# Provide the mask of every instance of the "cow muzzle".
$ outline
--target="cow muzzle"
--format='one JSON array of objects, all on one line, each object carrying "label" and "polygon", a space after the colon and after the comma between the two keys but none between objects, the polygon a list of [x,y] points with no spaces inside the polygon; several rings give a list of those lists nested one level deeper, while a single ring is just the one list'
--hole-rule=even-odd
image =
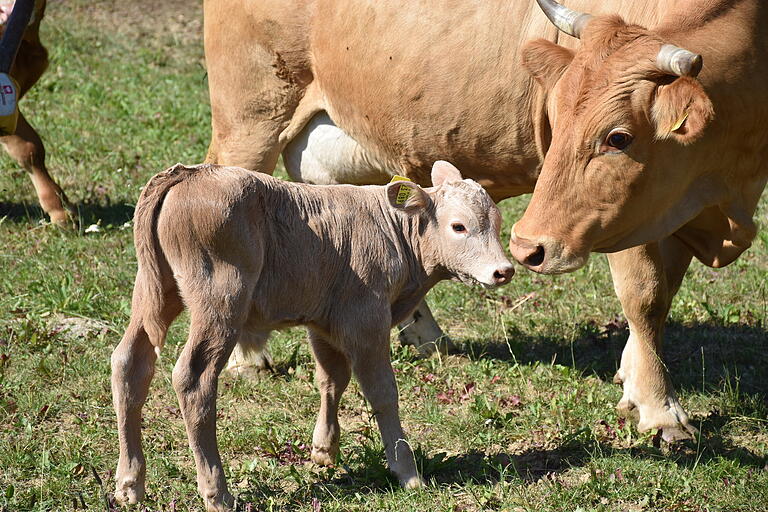
[{"label": "cow muzzle", "polygon": [[547,236],[527,237],[516,234],[515,225],[512,229],[509,246],[511,254],[516,260],[527,268],[538,273],[547,274],[558,274],[572,272],[582,267],[588,259],[589,253],[581,254],[575,254],[568,250],[565,244],[558,240]]}]

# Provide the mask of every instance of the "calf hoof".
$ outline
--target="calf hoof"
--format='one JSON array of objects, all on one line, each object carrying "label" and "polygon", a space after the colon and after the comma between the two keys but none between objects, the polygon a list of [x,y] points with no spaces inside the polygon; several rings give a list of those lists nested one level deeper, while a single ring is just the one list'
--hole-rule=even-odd
[{"label": "calf hoof", "polygon": [[312,462],[318,465],[323,466],[330,466],[335,464],[336,458],[338,454],[338,448],[335,449],[331,448],[323,448],[314,446],[312,447],[311,458]]},{"label": "calf hoof", "polygon": [[693,439],[698,431],[696,428],[689,424],[681,424],[678,426],[661,428],[662,438],[663,440],[669,443],[673,443],[686,440]]},{"label": "calf hoof", "polygon": [[216,494],[212,494],[203,497],[206,512],[229,512],[234,510],[234,498],[226,491],[220,495]]},{"label": "calf hoof", "polygon": [[124,479],[116,485],[114,497],[117,502],[122,505],[136,504],[144,499],[145,493],[143,482],[138,482],[133,479]]},{"label": "calf hoof", "polygon": [[425,487],[426,483],[417,475],[408,478],[399,480],[401,485],[404,489],[419,489]]}]

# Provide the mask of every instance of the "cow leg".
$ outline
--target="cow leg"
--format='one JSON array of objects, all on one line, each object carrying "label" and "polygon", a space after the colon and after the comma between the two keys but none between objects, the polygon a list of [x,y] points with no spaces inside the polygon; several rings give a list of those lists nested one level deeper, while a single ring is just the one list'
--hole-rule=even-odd
[{"label": "cow leg", "polygon": [[[149,388],[154,372],[156,357],[155,347],[151,344],[144,328],[139,305],[144,304],[137,285],[133,303],[133,313],[125,334],[111,356],[112,375],[111,380],[114,407],[116,412],[119,443],[119,459],[115,477],[116,483],[115,498],[119,503],[135,503],[143,499],[145,490],[145,460],[141,445],[141,411],[147,397]],[[178,296],[166,295],[166,302],[162,307],[161,318],[167,328],[182,310],[182,304]]]},{"label": "cow leg", "polygon": [[630,334],[622,355],[620,368],[614,380],[623,384],[624,394],[617,407],[620,413],[637,419],[639,432],[661,428],[663,437],[667,441],[689,438],[696,430],[689,422],[688,416],[679,401],[672,386],[667,368],[663,361],[662,340],[664,326],[673,296],[677,292],[692,255],[678,242],[670,238],[659,244],[649,244],[608,255],[615,288],[629,325]]},{"label": "cow leg", "polygon": [[407,320],[399,324],[399,339],[401,344],[415,346],[422,356],[428,356],[438,351],[443,354],[447,354],[455,349],[455,345],[452,342],[449,336],[445,334],[437,323],[432,314],[430,309],[425,300],[422,300],[414,311]]},{"label": "cow leg", "polygon": [[49,175],[45,165],[45,150],[42,142],[38,134],[20,112],[15,134],[7,136],[0,137],[0,141],[8,152],[30,176],[41,206],[53,223],[63,227],[70,227],[74,224],[76,217],[75,209],[67,200],[65,194]]},{"label": "cow leg", "polygon": [[371,343],[355,343],[355,351],[352,357],[352,368],[365,397],[370,404],[379,426],[389,469],[396,475],[401,485],[406,488],[416,488],[424,485],[417,472],[413,453],[403,431],[399,416],[398,392],[393,370],[390,362],[388,332],[383,332]]},{"label": "cow leg", "polygon": [[334,463],[339,452],[339,446],[340,428],[338,420],[338,408],[341,397],[351,379],[351,370],[349,361],[345,355],[332,346],[324,339],[316,333],[310,332],[311,344],[316,363],[315,380],[320,392],[321,404],[316,424],[313,433],[311,458],[314,463],[321,465],[330,465]]}]

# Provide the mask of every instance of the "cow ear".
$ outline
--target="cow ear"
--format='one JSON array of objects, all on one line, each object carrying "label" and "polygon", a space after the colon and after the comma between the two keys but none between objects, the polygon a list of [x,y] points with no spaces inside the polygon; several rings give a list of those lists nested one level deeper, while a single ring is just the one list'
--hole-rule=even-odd
[{"label": "cow ear", "polygon": [[416,214],[428,208],[431,202],[431,200],[426,192],[415,183],[408,181],[395,181],[386,186],[387,197],[391,207],[404,211],[409,214]]},{"label": "cow ear", "polygon": [[661,85],[657,88],[655,100],[652,109],[651,115],[656,131],[656,138],[661,139],[672,138],[683,144],[691,143],[703,133],[704,129],[714,116],[713,106],[700,83],[696,79],[689,77],[681,77],[668,84]]},{"label": "cow ear", "polygon": [[544,39],[537,39],[528,43],[523,47],[522,54],[522,59],[523,65],[526,69],[541,86],[547,91],[551,90],[560,78],[567,67],[572,62],[574,55],[573,51]]},{"label": "cow ear", "polygon": [[438,160],[433,165],[431,173],[431,178],[433,186],[437,187],[446,182],[455,181],[461,181],[462,177],[460,171],[453,165],[446,161]]}]

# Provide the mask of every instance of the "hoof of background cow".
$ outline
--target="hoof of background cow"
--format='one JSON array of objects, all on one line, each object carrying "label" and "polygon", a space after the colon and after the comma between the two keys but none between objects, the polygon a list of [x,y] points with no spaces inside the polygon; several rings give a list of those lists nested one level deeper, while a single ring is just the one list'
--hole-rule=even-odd
[{"label": "hoof of background cow", "polygon": [[670,443],[685,440],[692,439],[698,431],[697,429],[688,423],[688,417],[682,409],[674,406],[660,410],[654,415],[641,417],[640,410],[632,400],[622,399],[617,405],[617,411],[620,415],[633,421],[637,426],[638,432],[645,432],[653,430],[661,430],[663,440]]},{"label": "hoof of background cow", "polygon": [[330,448],[332,449],[321,448],[313,446],[312,448],[311,457],[312,462],[318,465],[323,466],[330,466],[334,464],[338,453],[338,448],[336,449]]},{"label": "hoof of background cow", "polygon": [[53,225],[65,231],[76,231],[79,226],[76,213],[65,210],[50,212],[49,215],[50,220]]},{"label": "hoof of background cow", "polygon": [[428,357],[436,353],[446,355],[456,351],[456,347],[448,335],[442,334],[436,338],[429,339],[423,338],[417,334],[412,333],[409,329],[404,329],[399,333],[398,337],[401,344],[407,346],[414,346],[422,357]]},{"label": "hoof of background cow", "polygon": [[114,494],[115,501],[119,504],[124,505],[135,504],[142,501],[145,495],[144,486],[138,484],[132,480],[127,480],[117,485]]},{"label": "hoof of background cow", "polygon": [[425,487],[426,483],[418,476],[414,476],[407,479],[401,480],[401,486],[405,489],[419,489]]},{"label": "hoof of background cow", "polygon": [[214,495],[204,497],[205,508],[207,512],[231,512],[234,508],[234,498],[227,492],[220,496]]},{"label": "hoof of background cow", "polygon": [[257,378],[275,373],[272,356],[267,350],[259,352],[250,352],[245,355],[238,353],[233,353],[229,360],[226,370],[229,374],[240,377],[247,378]]}]

